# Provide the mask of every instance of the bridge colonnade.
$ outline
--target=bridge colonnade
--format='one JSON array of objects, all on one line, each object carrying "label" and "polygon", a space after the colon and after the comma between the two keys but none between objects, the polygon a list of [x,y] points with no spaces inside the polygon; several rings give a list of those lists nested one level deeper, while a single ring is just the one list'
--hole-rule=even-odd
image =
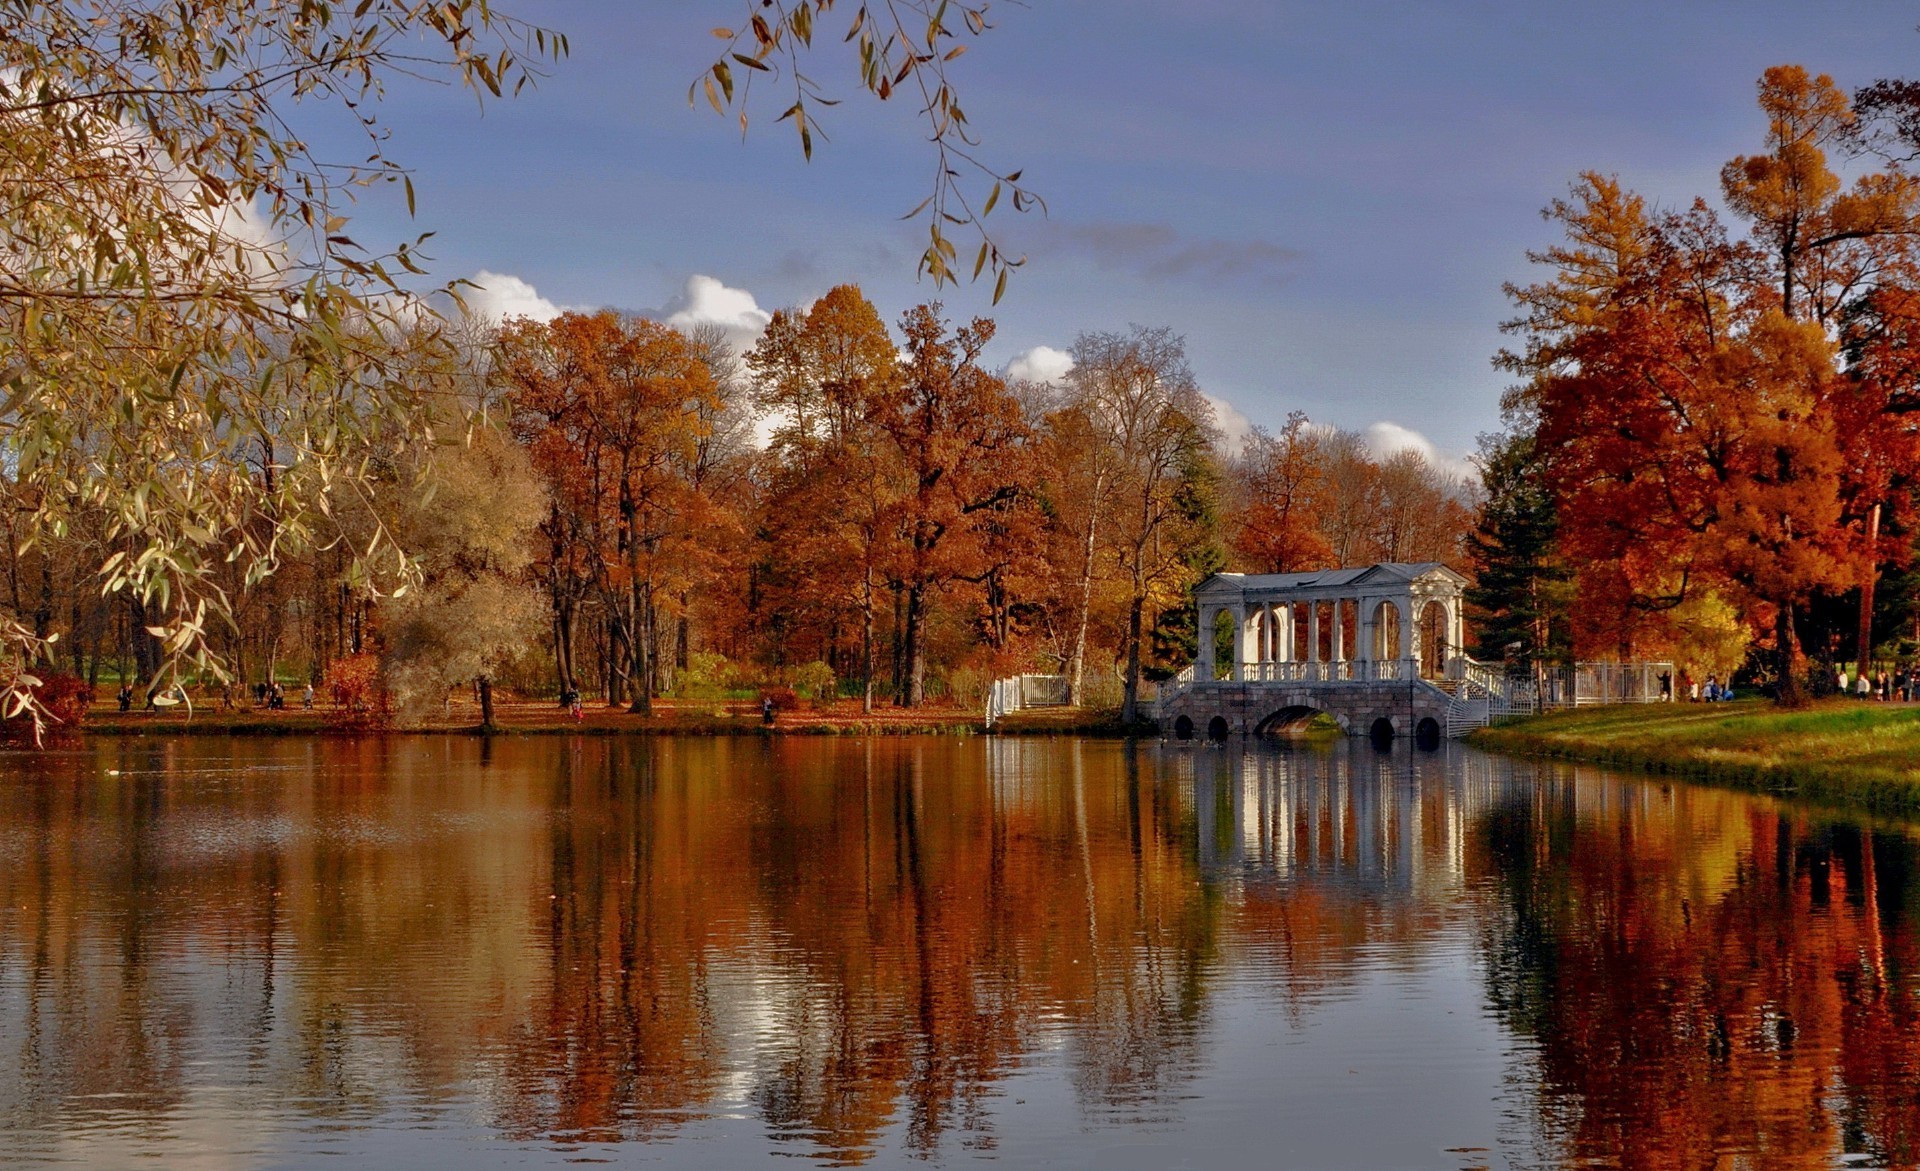
[{"label": "bridge colonnade", "polygon": [[[1218,574],[1196,592],[1200,633],[1195,681],[1278,682],[1388,681],[1442,676],[1450,659],[1463,653],[1464,619],[1458,576],[1430,563],[1407,565],[1387,563],[1363,568],[1276,575]],[[1228,663],[1215,663],[1214,633],[1222,615],[1230,616],[1233,639]]]}]

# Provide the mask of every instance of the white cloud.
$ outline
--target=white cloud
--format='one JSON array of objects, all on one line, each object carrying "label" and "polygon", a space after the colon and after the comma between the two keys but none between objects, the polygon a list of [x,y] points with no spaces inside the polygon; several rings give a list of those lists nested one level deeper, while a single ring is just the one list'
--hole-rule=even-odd
[{"label": "white cloud", "polygon": [[562,312],[563,308],[540,294],[531,283],[517,276],[482,270],[470,278],[475,287],[461,289],[461,295],[470,316],[493,323],[514,317],[523,317],[542,322],[551,320]]},{"label": "white cloud", "polygon": [[1225,452],[1240,453],[1253,428],[1253,423],[1245,414],[1226,400],[1210,394],[1203,395],[1214,411],[1214,424],[1223,436]]},{"label": "white cloud", "polygon": [[1041,344],[1015,356],[1005,367],[1003,377],[1010,382],[1026,381],[1052,385],[1060,384],[1072,369],[1073,361],[1069,353]]},{"label": "white cloud", "polygon": [[737,350],[745,351],[758,339],[771,319],[771,314],[759,306],[753,294],[747,290],[729,287],[717,278],[701,274],[695,274],[689,277],[681,293],[668,302],[662,311],[665,324],[682,329],[704,324],[718,325],[725,333],[727,339]]},{"label": "white cloud", "polygon": [[1443,453],[1422,433],[1392,421],[1380,420],[1369,425],[1361,431],[1361,437],[1376,459],[1385,459],[1401,451],[1410,450],[1417,451],[1433,466],[1445,474],[1469,483],[1478,482],[1478,472],[1467,460]]}]

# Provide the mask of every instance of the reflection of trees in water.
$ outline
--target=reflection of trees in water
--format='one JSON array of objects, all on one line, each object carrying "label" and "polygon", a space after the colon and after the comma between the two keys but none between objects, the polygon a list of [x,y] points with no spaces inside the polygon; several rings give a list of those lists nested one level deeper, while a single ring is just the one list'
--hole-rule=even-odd
[{"label": "reflection of trees in water", "polygon": [[241,745],[204,741],[96,744],[0,791],[0,1044],[19,1073],[0,1082],[0,1127],[34,1133],[101,1113],[87,1096],[111,1092],[119,1125],[189,1114],[200,1082],[239,1086],[252,1108],[304,1119],[366,1119],[406,1104],[481,1102],[497,1129],[516,1140],[654,1140],[715,1114],[748,1112],[795,1153],[858,1163],[889,1147],[923,1154],[996,1143],[991,1095],[1023,1063],[1056,1064],[1098,1118],[1166,1119],[1208,1059],[1221,981],[1260,985],[1297,1021],[1384,967],[1431,963],[1435,941],[1473,925],[1495,1013],[1527,1041],[1515,1068],[1539,1080],[1538,1122],[1567,1157],[1673,1167],[1758,1145],[1779,1166],[1823,1164],[1842,1146],[1899,1165],[1920,1159],[1920,1020],[1915,847],[1904,833],[1827,823],[1738,796],[1541,770],[1542,782],[1471,755],[1132,749],[1054,741],[501,741],[483,767],[476,746],[453,739]]},{"label": "reflection of trees in water", "polygon": [[709,926],[739,921],[737,895],[743,883],[745,828],[726,806],[703,802],[696,783],[643,746],[625,739],[611,741],[588,754],[570,746],[553,777],[544,951],[546,977],[506,1049],[497,1122],[514,1138],[552,1137],[564,1142],[604,1142],[646,1137],[702,1115],[722,1072],[723,1047],[708,1000],[708,966],[725,936],[709,935]]},{"label": "reflection of trees in water", "polygon": [[[1891,1165],[1913,1165],[1920,1112],[1913,1075],[1920,1034],[1913,979],[1920,957],[1909,912],[1916,846],[1903,831],[1871,831],[1713,791],[1623,784],[1584,774],[1576,791],[1565,772],[1531,799],[1514,798],[1478,826],[1475,865],[1499,879],[1498,906],[1485,920],[1489,997],[1501,1020],[1535,1042],[1541,1081],[1541,1113],[1574,1158],[1648,1167],[1705,1165],[1725,1151],[1758,1150],[1768,1166],[1830,1166],[1842,1150],[1868,1153]],[[1576,794],[1611,793],[1614,816],[1604,820],[1576,807]]]},{"label": "reflection of trees in water", "polygon": [[[243,1053],[234,1083],[301,1117],[369,1117],[402,1101],[457,1102],[477,1078],[493,1122],[511,1138],[599,1141],[658,1137],[725,1107],[755,1109],[774,1137],[847,1162],[865,1160],[891,1139],[915,1151],[994,1144],[987,1093],[1033,1053],[1055,1054],[1088,1109],[1137,1117],[1166,1112],[1204,1062],[1212,991],[1225,963],[1257,962],[1294,987],[1343,977],[1357,948],[1415,930],[1408,899],[1365,894],[1397,876],[1398,833],[1430,838],[1451,823],[1446,797],[1395,798],[1398,829],[1374,841],[1375,806],[1343,797],[1339,767],[1303,764],[1281,777],[1239,758],[1203,776],[1192,765],[1230,760],[1063,742],[700,742],[611,740],[498,744],[485,759],[463,741],[108,744],[54,772],[58,783],[6,788],[5,825],[22,829],[34,865],[0,869],[7,905],[41,908],[0,931],[0,960],[35,990],[18,1016],[0,1004],[0,1028],[33,1045],[15,1089],[0,1091],[7,1121],[37,1127],[99,1089],[142,1094],[153,1112],[181,1105],[193,1052]],[[1416,852],[1444,862],[1450,848],[1430,841]]]}]

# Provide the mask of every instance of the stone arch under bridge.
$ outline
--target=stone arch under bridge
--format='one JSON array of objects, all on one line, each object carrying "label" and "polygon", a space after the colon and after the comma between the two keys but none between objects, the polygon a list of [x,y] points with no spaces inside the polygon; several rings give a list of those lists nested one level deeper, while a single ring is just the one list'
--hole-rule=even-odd
[{"label": "stone arch under bridge", "polygon": [[[1349,735],[1377,735],[1384,726],[1397,737],[1415,737],[1420,727],[1454,729],[1473,717],[1458,685],[1469,664],[1464,651],[1464,577],[1438,562],[1381,564],[1308,573],[1264,575],[1215,574],[1196,588],[1197,629],[1203,632],[1195,665],[1162,689],[1158,712],[1162,731],[1227,727],[1228,734],[1253,735],[1303,719],[1300,711],[1329,714]],[[1215,654],[1215,642],[1231,636],[1225,663]]]},{"label": "stone arch under bridge", "polygon": [[1349,731],[1341,721],[1341,717],[1316,706],[1300,703],[1295,703],[1278,709],[1256,723],[1251,732],[1256,735],[1287,734],[1303,730],[1321,716],[1328,716],[1341,726],[1343,731]]}]

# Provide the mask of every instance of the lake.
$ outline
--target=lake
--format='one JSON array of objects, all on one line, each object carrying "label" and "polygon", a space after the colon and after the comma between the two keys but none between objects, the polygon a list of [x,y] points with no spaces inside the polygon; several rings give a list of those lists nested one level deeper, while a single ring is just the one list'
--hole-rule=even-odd
[{"label": "lake", "polygon": [[392,738],[368,740],[103,738],[72,750],[0,759],[0,1164],[249,1168],[372,1165],[473,1169],[601,1162],[657,1167],[830,1166],[1268,1167],[1879,1166],[1920,1160],[1920,852],[1910,829],[1728,792],[1442,746],[1168,746],[1021,738]]}]

